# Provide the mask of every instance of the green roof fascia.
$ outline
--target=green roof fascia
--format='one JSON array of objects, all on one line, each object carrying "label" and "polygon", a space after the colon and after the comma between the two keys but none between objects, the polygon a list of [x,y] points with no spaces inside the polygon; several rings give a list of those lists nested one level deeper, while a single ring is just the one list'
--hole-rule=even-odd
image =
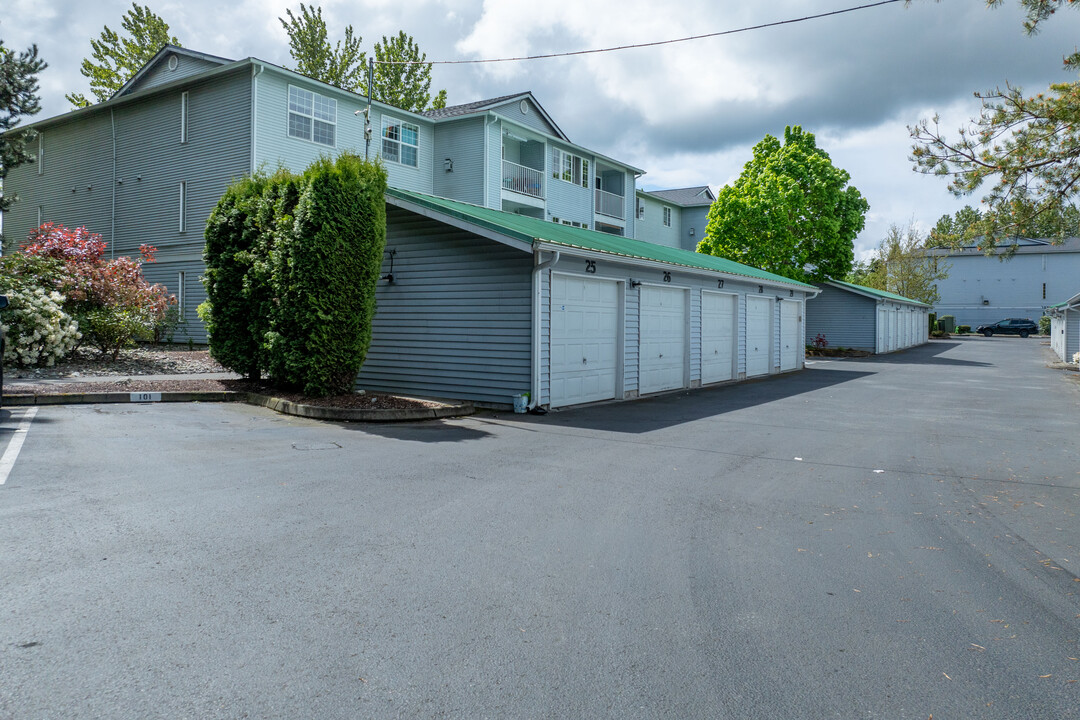
[{"label": "green roof fascia", "polygon": [[544,244],[595,252],[636,260],[644,260],[740,276],[795,288],[816,293],[817,287],[722,258],[690,251],[662,246],[647,242],[559,224],[462,202],[389,187],[386,192],[387,196],[442,213],[512,239],[529,243],[533,245]]},{"label": "green roof fascia", "polygon": [[870,295],[884,299],[897,301],[929,308],[929,304],[915,300],[890,292],[836,280],[831,280],[826,283],[841,287],[865,294]]}]

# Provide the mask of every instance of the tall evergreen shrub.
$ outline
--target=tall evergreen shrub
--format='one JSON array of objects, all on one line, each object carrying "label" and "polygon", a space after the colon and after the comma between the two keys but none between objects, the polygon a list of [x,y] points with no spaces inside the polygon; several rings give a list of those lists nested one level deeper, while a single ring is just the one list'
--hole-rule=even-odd
[{"label": "tall evergreen shrub", "polygon": [[322,158],[305,171],[292,225],[287,241],[276,247],[273,263],[276,305],[270,346],[273,379],[313,396],[350,392],[368,351],[375,308],[375,292],[385,246],[385,169],[345,153],[336,160]]}]

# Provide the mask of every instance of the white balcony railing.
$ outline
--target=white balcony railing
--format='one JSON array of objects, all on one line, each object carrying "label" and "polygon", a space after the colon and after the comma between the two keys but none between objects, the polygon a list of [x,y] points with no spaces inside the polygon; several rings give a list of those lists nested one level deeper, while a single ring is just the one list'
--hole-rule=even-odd
[{"label": "white balcony railing", "polygon": [[596,213],[619,219],[625,219],[625,200],[624,196],[597,189],[595,192],[595,203]]},{"label": "white balcony railing", "polygon": [[543,172],[535,169],[504,160],[502,164],[502,187],[507,190],[542,199],[544,198],[543,187]]}]

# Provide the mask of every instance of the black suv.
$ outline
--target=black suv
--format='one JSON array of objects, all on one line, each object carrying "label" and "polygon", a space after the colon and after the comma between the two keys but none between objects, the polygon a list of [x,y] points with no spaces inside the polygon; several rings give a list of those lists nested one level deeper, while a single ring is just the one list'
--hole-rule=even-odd
[{"label": "black suv", "polygon": [[980,326],[975,330],[988,338],[995,334],[1013,334],[1025,338],[1032,334],[1038,334],[1038,325],[1030,319],[1009,318],[990,325]]}]

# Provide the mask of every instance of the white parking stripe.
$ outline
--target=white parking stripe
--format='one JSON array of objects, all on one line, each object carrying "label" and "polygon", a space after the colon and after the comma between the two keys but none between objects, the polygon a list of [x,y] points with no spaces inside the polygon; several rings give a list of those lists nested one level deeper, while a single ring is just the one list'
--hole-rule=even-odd
[{"label": "white parking stripe", "polygon": [[37,412],[38,407],[30,407],[13,434],[3,455],[0,459],[0,485],[5,484],[8,476],[15,463],[31,424]]}]

